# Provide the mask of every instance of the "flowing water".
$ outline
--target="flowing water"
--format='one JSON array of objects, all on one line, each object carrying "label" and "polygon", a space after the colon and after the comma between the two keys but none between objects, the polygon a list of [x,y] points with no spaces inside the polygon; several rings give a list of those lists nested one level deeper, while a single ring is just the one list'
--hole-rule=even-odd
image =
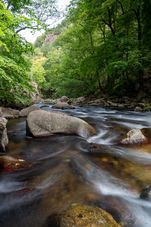
[{"label": "flowing water", "polygon": [[[71,203],[79,202],[97,206],[102,208],[109,212],[123,226],[128,227],[151,227],[151,202],[144,199],[140,199],[140,193],[142,189],[151,184],[151,145],[146,145],[126,147],[120,145],[120,141],[129,130],[133,128],[151,128],[151,113],[142,113],[119,111],[97,107],[86,107],[73,110],[64,111],[73,116],[79,117],[85,120],[94,126],[97,130],[97,135],[86,140],[78,136],[72,135],[57,135],[45,138],[30,138],[26,137],[26,127],[25,123],[26,119],[20,119],[10,120],[8,124],[9,145],[8,150],[9,155],[26,160],[30,165],[26,168],[20,169],[13,171],[1,171],[0,178],[0,227],[54,227],[58,226],[55,220]],[[51,106],[45,107],[40,105],[43,110],[52,111]]]}]

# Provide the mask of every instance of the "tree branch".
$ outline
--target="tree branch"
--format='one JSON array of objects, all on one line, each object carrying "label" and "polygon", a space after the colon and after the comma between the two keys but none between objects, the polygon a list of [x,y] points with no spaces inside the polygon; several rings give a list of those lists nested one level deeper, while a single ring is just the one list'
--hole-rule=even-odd
[{"label": "tree branch", "polygon": [[17,30],[16,33],[18,33],[26,29],[36,30],[38,28],[36,27],[24,26],[26,27],[23,27]]}]

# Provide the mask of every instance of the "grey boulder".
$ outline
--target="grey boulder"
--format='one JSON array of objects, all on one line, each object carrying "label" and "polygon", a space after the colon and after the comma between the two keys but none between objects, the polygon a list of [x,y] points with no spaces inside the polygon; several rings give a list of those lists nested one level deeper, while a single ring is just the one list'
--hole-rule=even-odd
[{"label": "grey boulder", "polygon": [[96,130],[93,127],[83,120],[76,117],[73,117],[63,113],[59,112],[49,112],[42,110],[35,110],[37,111],[33,111],[28,115],[27,120],[27,135],[31,135],[35,137],[39,137],[48,136],[58,133],[71,134],[75,134],[81,136],[85,138],[89,138],[88,137],[96,134]]},{"label": "grey boulder", "polygon": [[27,115],[31,112],[35,110],[39,110],[41,108],[37,107],[39,106],[33,105],[31,106],[30,106],[21,110],[19,114],[20,117],[27,117]]},{"label": "grey boulder", "polygon": [[6,129],[7,122],[7,119],[6,119],[2,117],[0,117],[0,151],[5,152],[6,151],[6,147],[8,144],[7,127]]}]

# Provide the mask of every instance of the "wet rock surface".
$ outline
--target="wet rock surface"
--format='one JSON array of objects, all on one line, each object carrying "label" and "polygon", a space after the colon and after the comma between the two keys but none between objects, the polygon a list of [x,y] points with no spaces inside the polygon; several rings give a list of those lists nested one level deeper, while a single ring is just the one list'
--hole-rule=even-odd
[{"label": "wet rock surface", "polygon": [[5,172],[5,171],[8,172],[15,171],[19,169],[25,168],[29,168],[31,165],[24,160],[22,159],[12,157],[7,155],[2,155],[4,156],[0,156],[0,171]]},{"label": "wet rock surface", "polygon": [[142,190],[140,196],[141,199],[145,199],[146,200],[151,201],[151,185],[148,186],[143,189]]},{"label": "wet rock surface", "polygon": [[70,226],[79,227],[98,227],[111,227],[109,226],[116,227],[120,227],[120,225],[116,223],[116,222],[112,217],[110,214],[99,208],[81,204],[72,204],[65,213],[64,212],[62,219],[61,217],[61,222],[60,227],[72,227]]},{"label": "wet rock surface", "polygon": [[5,152],[6,151],[6,147],[8,144],[8,139],[7,130],[6,126],[8,121],[7,120],[6,118],[0,117],[0,150],[1,152]]}]

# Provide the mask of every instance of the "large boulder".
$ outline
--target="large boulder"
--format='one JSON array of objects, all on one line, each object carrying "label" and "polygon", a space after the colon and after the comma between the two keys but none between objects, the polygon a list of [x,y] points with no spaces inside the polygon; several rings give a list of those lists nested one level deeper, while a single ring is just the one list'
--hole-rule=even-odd
[{"label": "large boulder", "polygon": [[102,209],[97,207],[87,206],[89,205],[77,204],[72,204],[64,213],[62,216],[61,220],[60,227],[100,227],[120,227],[120,225],[113,219],[111,215]]},{"label": "large boulder", "polygon": [[61,109],[74,109],[75,107],[71,105],[70,105],[66,102],[59,101],[54,105],[53,104],[52,108]]},{"label": "large boulder", "polygon": [[2,117],[0,117],[0,151],[5,152],[6,151],[6,147],[8,144],[7,127],[6,129],[7,122],[7,119],[6,119]]},{"label": "large boulder", "polygon": [[40,110],[41,109],[37,106],[35,105],[31,105],[33,106],[30,106],[21,110],[19,114],[20,117],[27,117],[29,113],[36,110]]},{"label": "large boulder", "polygon": [[[45,136],[49,136],[53,134],[59,133],[72,134],[76,134],[86,138],[88,137],[96,134],[96,130],[90,125],[86,122],[81,119],[74,117],[68,115],[60,112],[49,112],[42,110],[36,110],[38,111],[33,111],[28,115],[27,120],[27,129],[32,136],[36,137]],[[28,131],[27,134],[28,136]]]},{"label": "large boulder", "polygon": [[123,144],[144,144],[148,142],[148,140],[144,135],[141,130],[142,129],[134,129],[130,130],[127,134],[126,138],[125,138],[120,142]]},{"label": "large boulder", "polygon": [[8,119],[12,118],[16,118],[19,117],[19,110],[17,110],[10,108],[0,107],[0,116],[6,118],[10,118]]}]

